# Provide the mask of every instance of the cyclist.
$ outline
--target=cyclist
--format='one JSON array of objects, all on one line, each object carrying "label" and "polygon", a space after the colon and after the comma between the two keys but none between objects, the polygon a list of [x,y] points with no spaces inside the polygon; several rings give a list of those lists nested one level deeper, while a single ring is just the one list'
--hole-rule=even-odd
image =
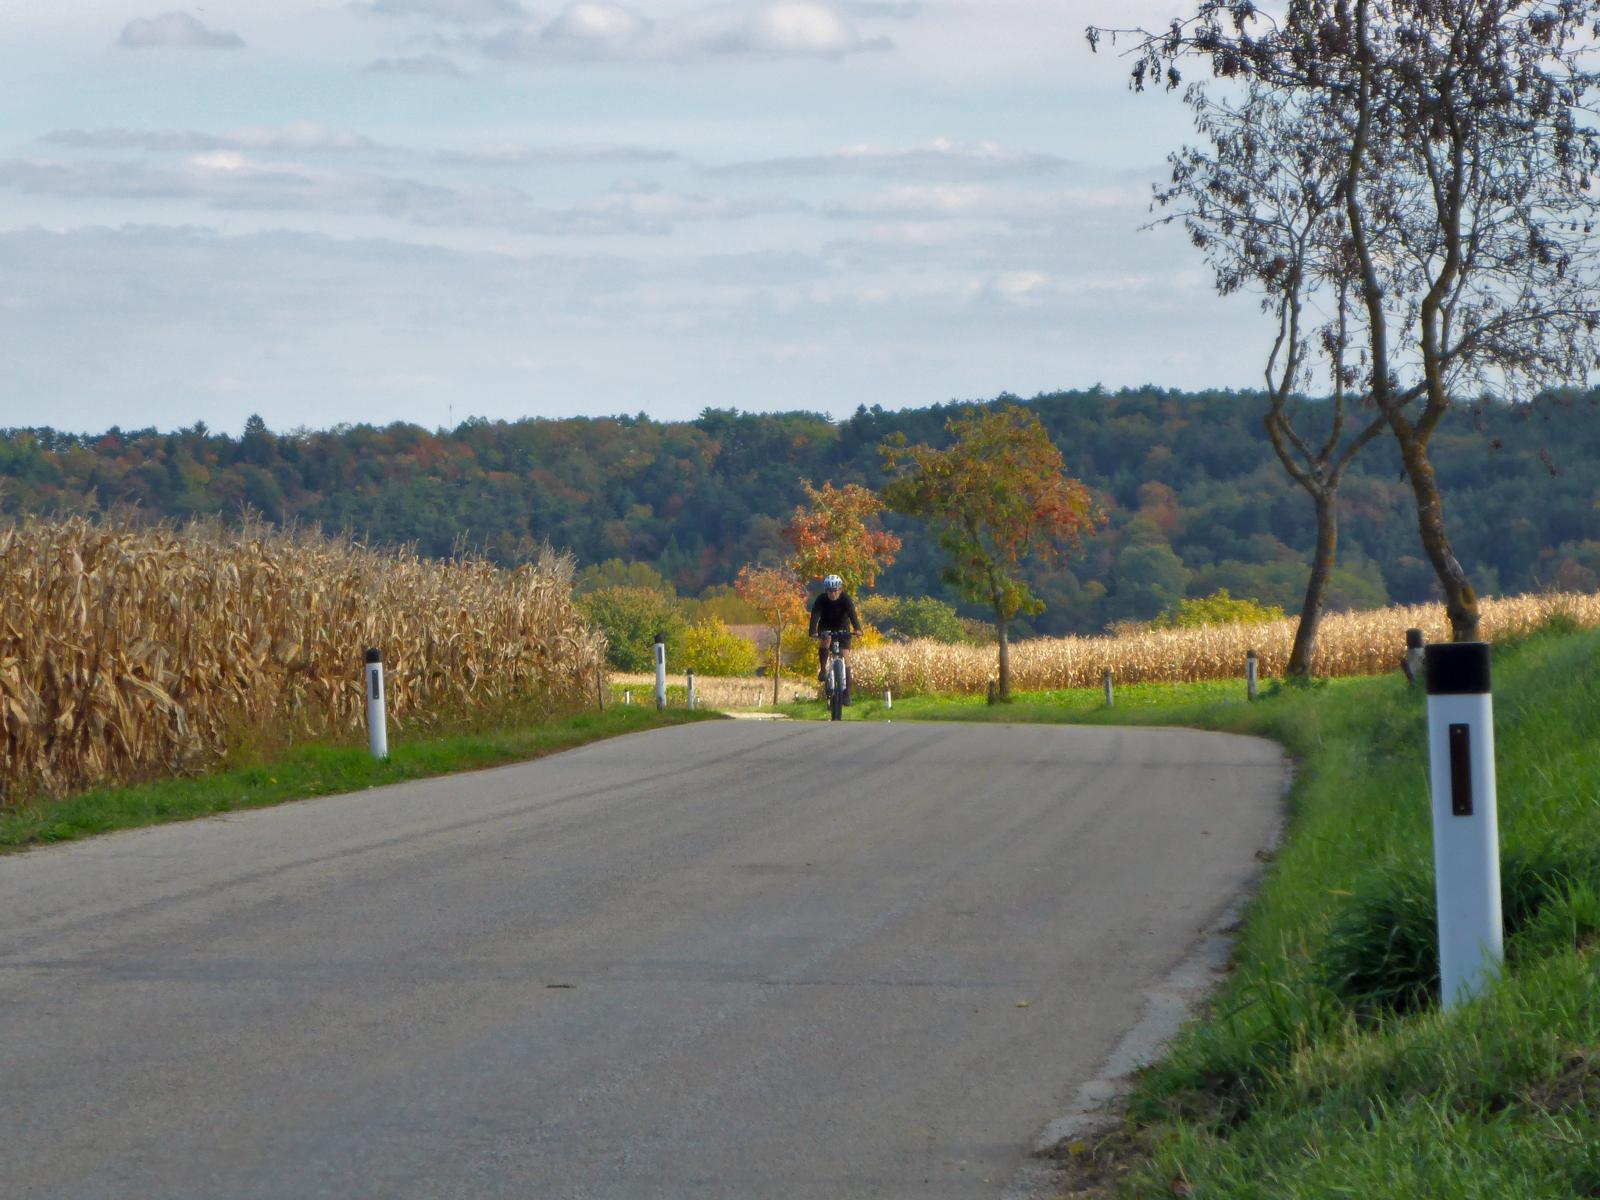
[{"label": "cyclist", "polygon": [[862,629],[853,601],[845,592],[842,578],[836,574],[829,574],[823,581],[824,591],[817,596],[810,609],[809,636],[819,638],[819,681],[826,683],[830,642],[838,637],[841,655],[848,650],[852,631],[859,634]]}]

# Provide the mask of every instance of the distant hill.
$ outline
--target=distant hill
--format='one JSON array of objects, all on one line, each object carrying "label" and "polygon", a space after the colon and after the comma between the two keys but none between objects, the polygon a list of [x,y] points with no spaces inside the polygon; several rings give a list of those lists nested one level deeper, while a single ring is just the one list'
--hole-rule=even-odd
[{"label": "distant hill", "polygon": [[[237,516],[248,506],[275,522],[316,523],[379,542],[416,542],[425,554],[446,555],[463,542],[508,565],[523,560],[545,539],[572,551],[583,564],[618,558],[652,563],[686,595],[730,580],[742,564],[780,552],[779,529],[802,497],[800,481],[882,483],[876,447],[890,433],[937,443],[954,405],[911,410],[862,409],[843,422],[808,413],[757,414],[709,409],[690,423],[637,417],[468,421],[447,432],[401,424],[283,433],[254,418],[238,438],[196,426],[167,434],[150,429],[75,435],[44,428],[0,430],[0,517],[132,504],[158,517]],[[1207,594],[1218,588],[1296,609],[1314,529],[1311,504],[1276,464],[1261,428],[1262,399],[1250,393],[1146,390],[1056,392],[1022,402],[1039,414],[1075,474],[1090,484],[1112,519],[1081,558],[1039,576],[1037,589],[1050,606],[1031,626],[1049,633],[1097,630],[1112,620],[1149,618],[1181,594]],[[1484,593],[1600,587],[1600,396],[1554,398],[1516,409],[1486,402],[1454,413],[1435,439],[1435,456],[1458,555]],[[1367,449],[1345,485],[1335,606],[1423,601],[1431,595],[1431,573],[1419,550],[1410,494],[1393,447],[1382,438]],[[907,546],[879,590],[943,595],[936,549],[914,523],[896,520]],[[1307,403],[1302,418],[1314,423],[1322,409]]]}]

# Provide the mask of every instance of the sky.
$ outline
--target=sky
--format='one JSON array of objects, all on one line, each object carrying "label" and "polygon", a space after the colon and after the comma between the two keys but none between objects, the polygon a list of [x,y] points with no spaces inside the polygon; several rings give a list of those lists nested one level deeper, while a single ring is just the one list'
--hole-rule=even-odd
[{"label": "sky", "polygon": [[1150,193],[1190,126],[1175,94],[1130,92],[1125,59],[1086,47],[1086,25],[1158,27],[1183,10],[1182,0],[579,0],[214,0],[168,9],[166,0],[0,0],[0,428],[41,425],[82,432],[194,424],[234,433],[256,412],[276,431],[408,420],[432,429],[466,420],[636,413],[680,421],[709,408],[848,412],[1093,386],[1256,387],[1269,329],[1250,297],[1217,298],[1202,258],[1175,227],[1150,229]]}]

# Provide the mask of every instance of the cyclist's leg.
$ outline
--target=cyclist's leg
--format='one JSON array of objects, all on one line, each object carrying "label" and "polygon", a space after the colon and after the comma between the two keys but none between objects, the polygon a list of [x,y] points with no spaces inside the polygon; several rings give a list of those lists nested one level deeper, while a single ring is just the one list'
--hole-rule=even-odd
[{"label": "cyclist's leg", "polygon": [[819,671],[818,675],[819,681],[826,681],[830,641],[830,635],[824,631],[820,633],[818,645],[819,657]]}]

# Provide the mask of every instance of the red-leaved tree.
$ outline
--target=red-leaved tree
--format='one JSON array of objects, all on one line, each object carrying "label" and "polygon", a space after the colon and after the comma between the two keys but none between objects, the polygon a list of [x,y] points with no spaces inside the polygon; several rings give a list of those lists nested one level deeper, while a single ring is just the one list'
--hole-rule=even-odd
[{"label": "red-leaved tree", "polygon": [[788,563],[802,582],[837,573],[851,591],[874,584],[878,574],[892,564],[901,545],[901,538],[881,528],[881,515],[887,506],[876,493],[856,483],[837,488],[829,481],[820,491],[806,482],[804,486],[810,506],[798,506],[782,535],[795,549]]},{"label": "red-leaved tree", "polygon": [[946,423],[954,441],[945,449],[891,442],[881,448],[887,468],[898,473],[884,489],[891,509],[928,520],[950,560],[943,577],[969,599],[990,603],[995,614],[999,641],[999,699],[1010,699],[1008,621],[1019,613],[1036,613],[1044,608],[1019,575],[1020,564],[1030,557],[1047,561],[1078,546],[1083,536],[1104,520],[1081,481],[1066,476],[1063,458],[1034,413],[1014,405],[952,418]]},{"label": "red-leaved tree", "polygon": [[734,585],[737,595],[755,609],[773,636],[772,653],[773,703],[778,704],[782,664],[783,635],[790,626],[807,621],[805,589],[798,576],[787,568],[747,565],[740,570]]}]

